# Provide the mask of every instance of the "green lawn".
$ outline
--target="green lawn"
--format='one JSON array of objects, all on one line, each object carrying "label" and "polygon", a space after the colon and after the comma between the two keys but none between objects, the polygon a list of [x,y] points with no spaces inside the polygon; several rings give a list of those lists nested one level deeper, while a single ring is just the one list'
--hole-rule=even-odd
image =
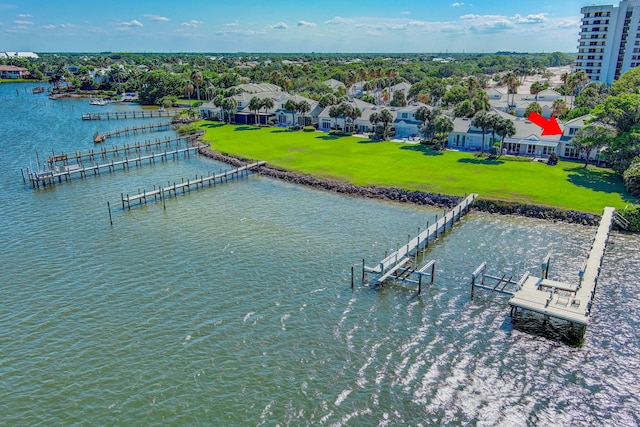
[{"label": "green lawn", "polygon": [[556,167],[540,163],[509,160],[506,156],[497,160],[479,160],[471,154],[452,151],[434,152],[424,146],[391,142],[376,142],[356,137],[337,137],[317,132],[290,131],[279,128],[260,128],[244,125],[228,125],[205,121],[198,125],[206,130],[206,138],[214,150],[251,159],[264,160],[273,166],[320,177],[341,180],[362,186],[375,185],[453,195],[477,193],[483,198],[523,202],[601,214],[603,206],[623,207],[636,200],[625,192],[622,180],[611,171],[590,166],[585,171],[583,164],[561,161]]}]

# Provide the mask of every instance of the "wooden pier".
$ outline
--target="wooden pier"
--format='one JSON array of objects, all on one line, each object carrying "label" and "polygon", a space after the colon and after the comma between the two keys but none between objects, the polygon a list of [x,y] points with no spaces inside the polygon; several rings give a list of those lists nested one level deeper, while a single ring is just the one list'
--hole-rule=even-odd
[{"label": "wooden pier", "polygon": [[99,150],[92,149],[86,152],[81,152],[77,151],[73,154],[65,153],[64,152],[57,154],[52,150],[52,156],[46,159],[46,161],[49,166],[53,166],[57,163],[61,162],[66,165],[71,160],[75,160],[79,162],[86,158],[93,161],[97,157],[101,157],[105,159],[110,155],[117,155],[121,153],[126,153],[132,151],[141,152],[142,149],[148,150],[154,147],[159,147],[163,145],[167,148],[173,143],[178,143],[186,140],[182,137],[178,137],[170,138],[168,137],[164,139],[157,139],[154,141],[147,141],[131,145],[125,145],[121,147],[115,146],[108,148],[105,147]]},{"label": "wooden pier", "polygon": [[244,177],[248,176],[249,171],[256,169],[266,164],[266,161],[260,161],[243,166],[217,174],[210,174],[206,176],[197,177],[193,180],[182,181],[178,183],[169,184],[168,186],[155,188],[151,190],[140,192],[134,195],[121,195],[122,209],[126,208],[131,209],[131,203],[138,201],[138,207],[144,203],[146,205],[148,201],[162,201],[172,195],[177,197],[179,190],[183,195],[186,191],[190,193],[192,189],[196,190],[202,188],[206,185],[210,186],[225,183],[231,179]]},{"label": "wooden pier", "polygon": [[[474,288],[480,288],[512,295],[509,301],[512,316],[517,315],[519,310],[535,312],[547,316],[564,320],[581,327],[580,336],[584,334],[592,306],[598,279],[607,243],[614,220],[615,209],[607,206],[604,211],[587,259],[579,273],[577,283],[565,283],[548,279],[550,255],[545,258],[541,265],[541,277],[532,276],[527,272],[516,282],[509,280],[505,281],[495,276],[486,275],[486,263],[482,264],[472,275],[471,285],[473,298]],[[486,286],[485,278],[500,280],[494,287]],[[511,290],[504,290],[509,285],[514,285]],[[482,279],[480,284],[476,283],[478,278]]]},{"label": "wooden pier", "polygon": [[400,281],[419,285],[418,292],[420,293],[422,278],[428,275],[433,282],[434,264],[433,260],[420,269],[413,267],[414,261],[417,265],[417,256],[420,251],[428,247],[428,243],[452,227],[455,222],[468,212],[470,205],[477,199],[477,194],[471,194],[463,199],[459,204],[440,218],[436,218],[435,224],[427,225],[426,229],[413,238],[409,238],[407,244],[398,247],[396,251],[387,256],[373,267],[366,266],[364,259],[362,265],[362,279],[364,284],[367,273],[370,277],[368,283],[375,286],[381,285],[388,280]]},{"label": "wooden pier", "polygon": [[153,118],[172,117],[174,113],[167,111],[127,111],[123,112],[111,112],[89,113],[82,113],[81,118],[84,120],[112,120],[135,119]]},{"label": "wooden pier", "polygon": [[87,172],[92,172],[96,175],[99,175],[102,169],[106,169],[110,172],[114,172],[116,168],[122,166],[122,169],[128,169],[132,165],[140,166],[146,161],[154,164],[157,158],[162,161],[166,161],[170,158],[177,159],[181,153],[185,157],[189,156],[191,152],[197,152],[198,147],[189,147],[170,151],[166,151],[138,157],[115,161],[100,164],[96,163],[86,166],[81,163],[63,166],[55,166],[50,169],[42,171],[31,171],[27,169],[28,178],[34,189],[51,184],[60,183],[71,180],[72,176],[76,176],[86,177]]},{"label": "wooden pier", "polygon": [[119,136],[123,134],[131,133],[136,134],[140,132],[162,131],[167,130],[172,126],[171,122],[163,122],[165,123],[160,123],[138,126],[130,128],[121,129],[113,131],[100,134],[97,131],[93,138],[95,143],[102,143],[108,138],[115,136]]}]

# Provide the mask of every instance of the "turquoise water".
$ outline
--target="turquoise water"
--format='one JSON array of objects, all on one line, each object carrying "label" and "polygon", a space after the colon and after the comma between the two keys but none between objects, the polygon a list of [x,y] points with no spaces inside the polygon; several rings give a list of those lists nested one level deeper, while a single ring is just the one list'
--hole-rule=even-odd
[{"label": "turquoise water", "polygon": [[[637,425],[640,421],[637,374],[640,370],[638,266],[640,261],[640,238],[614,232],[607,250],[589,328],[581,348],[565,344],[566,324],[530,316],[512,321],[504,296],[481,293],[470,302],[469,274],[484,260],[492,271],[519,275],[527,269],[536,274],[539,262],[549,250],[553,253],[551,278],[573,282],[586,256],[596,228],[473,213],[428,249],[424,259],[436,259],[436,280],[417,297],[414,290],[391,284],[377,291],[358,285],[351,290],[351,266],[377,262],[442,211],[435,209],[344,197],[257,176],[185,195],[123,212],[119,196],[229,167],[197,156],[34,189],[22,183],[21,170],[54,152],[93,149],[92,133],[136,125],[139,121],[81,121],[81,112],[141,108],[127,105],[90,106],[86,100],[51,100],[24,91],[31,86],[1,84],[0,171],[2,296],[0,300],[0,413],[1,425],[540,425]],[[164,135],[152,133],[107,140],[107,145],[121,145]],[[107,202],[112,206],[113,227],[109,221]]]}]

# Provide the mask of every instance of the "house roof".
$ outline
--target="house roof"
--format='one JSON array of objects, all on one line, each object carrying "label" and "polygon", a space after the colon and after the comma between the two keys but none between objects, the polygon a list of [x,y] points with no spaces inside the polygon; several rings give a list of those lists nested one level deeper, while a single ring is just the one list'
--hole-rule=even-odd
[{"label": "house roof", "polygon": [[338,89],[338,87],[345,87],[344,83],[338,80],[332,78],[322,82],[322,83],[328,86],[334,91]]},{"label": "house roof", "polygon": [[[499,110],[494,110],[490,112],[512,121],[516,130],[515,134],[510,139],[511,141],[518,140],[528,140],[529,144],[531,141],[553,142],[559,142],[563,134],[557,135],[548,135],[542,136],[542,128],[533,123],[525,118],[519,117],[515,117],[509,114]],[[454,132],[459,133],[482,133],[481,130],[472,126],[473,119],[456,117],[453,121],[454,125]],[[559,122],[561,129],[565,128],[566,124]]]},{"label": "house roof", "polygon": [[410,89],[412,85],[410,83],[404,82],[400,82],[390,87],[391,92],[402,90],[406,92],[408,92]]},{"label": "house roof", "polygon": [[25,72],[29,71],[26,69],[27,68],[15,66],[11,65],[0,65],[0,71],[14,71]]},{"label": "house roof", "polygon": [[583,127],[587,125],[587,121],[592,119],[595,117],[590,114],[586,114],[586,115],[581,116],[568,121],[565,124],[566,127]]},{"label": "house roof", "polygon": [[261,83],[257,84],[253,83],[246,83],[244,84],[237,85],[232,88],[241,90],[245,92],[255,94],[267,92],[282,92],[282,87],[269,83]]}]

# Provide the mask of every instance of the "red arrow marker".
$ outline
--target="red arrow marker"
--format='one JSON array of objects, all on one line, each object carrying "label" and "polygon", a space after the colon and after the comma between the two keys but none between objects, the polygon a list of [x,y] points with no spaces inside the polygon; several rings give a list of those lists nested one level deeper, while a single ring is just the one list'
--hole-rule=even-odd
[{"label": "red arrow marker", "polygon": [[539,113],[532,111],[528,117],[528,120],[541,127],[542,131],[541,136],[552,135],[558,135],[562,134],[562,131],[554,115],[552,115],[550,121],[541,116]]}]

